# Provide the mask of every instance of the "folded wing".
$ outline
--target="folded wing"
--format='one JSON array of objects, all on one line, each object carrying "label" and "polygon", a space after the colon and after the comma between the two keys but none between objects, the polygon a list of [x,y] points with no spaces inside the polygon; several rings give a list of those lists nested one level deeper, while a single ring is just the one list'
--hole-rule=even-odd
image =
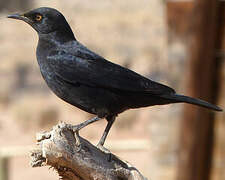
[{"label": "folded wing", "polygon": [[115,89],[125,91],[139,92],[155,94],[165,94],[176,93],[173,89],[161,84],[150,80],[128,69],[116,64],[110,62],[98,55],[89,50],[85,47],[79,44],[74,50],[70,48],[63,50],[52,51],[47,58],[49,64],[57,75],[64,80],[70,83],[76,83],[78,82],[85,85],[109,89]]}]

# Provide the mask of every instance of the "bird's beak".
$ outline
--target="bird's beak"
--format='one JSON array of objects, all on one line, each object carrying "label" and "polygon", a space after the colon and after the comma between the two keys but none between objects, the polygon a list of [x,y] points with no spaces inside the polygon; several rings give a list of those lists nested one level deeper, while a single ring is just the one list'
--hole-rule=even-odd
[{"label": "bird's beak", "polygon": [[28,23],[28,24],[32,24],[32,21],[27,17],[22,14],[21,14],[15,13],[17,14],[8,15],[7,18],[9,18],[21,20]]},{"label": "bird's beak", "polygon": [[7,16],[7,18],[9,18],[21,20],[25,20],[26,18],[24,15],[16,13],[17,14],[12,14]]}]

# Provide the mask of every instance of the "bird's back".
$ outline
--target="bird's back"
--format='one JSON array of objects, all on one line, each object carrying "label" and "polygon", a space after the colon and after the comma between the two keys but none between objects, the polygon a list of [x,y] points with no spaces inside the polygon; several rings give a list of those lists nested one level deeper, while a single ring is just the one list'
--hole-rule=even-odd
[{"label": "bird's back", "polygon": [[[38,44],[37,53],[37,57],[42,75],[48,85],[57,96],[71,104],[76,106],[88,112],[96,114],[101,113],[106,113],[117,114],[127,109],[132,108],[143,107],[151,105],[160,104],[154,98],[161,94],[170,93],[174,93],[174,90],[164,85],[152,81],[126,68],[108,61],[102,57],[91,51],[77,41],[72,41],[62,44],[55,44],[50,41],[42,40],[40,39]],[[160,101],[161,104],[168,103]],[[153,97],[151,101],[149,98]]]}]

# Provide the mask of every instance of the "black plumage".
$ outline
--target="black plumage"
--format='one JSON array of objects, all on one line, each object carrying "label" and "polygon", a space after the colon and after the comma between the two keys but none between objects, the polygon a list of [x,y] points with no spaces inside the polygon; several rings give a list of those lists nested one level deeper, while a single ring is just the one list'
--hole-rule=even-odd
[{"label": "black plumage", "polygon": [[136,108],[173,103],[179,103],[184,102],[201,106],[221,112],[220,108],[207,102],[189,97],[176,94],[172,88],[150,80],[126,68],[108,61],[90,50],[77,41],[69,25],[63,15],[55,9],[43,7],[31,11],[24,14],[15,14],[7,16],[10,18],[19,19],[24,21],[31,25],[37,32],[39,36],[39,40],[36,53],[39,66],[43,77],[50,88],[56,95],[65,101],[87,112],[98,115],[97,117],[86,121],[77,126],[77,131],[85,126],[102,118],[106,118],[108,123],[104,133],[99,143],[102,147],[106,137],[117,115],[124,111],[132,108]]}]

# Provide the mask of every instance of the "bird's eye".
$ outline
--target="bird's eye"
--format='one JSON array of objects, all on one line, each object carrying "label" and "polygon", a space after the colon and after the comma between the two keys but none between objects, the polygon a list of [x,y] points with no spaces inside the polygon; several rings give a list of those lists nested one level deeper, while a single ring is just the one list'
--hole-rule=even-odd
[{"label": "bird's eye", "polygon": [[42,15],[37,14],[35,18],[36,21],[41,21],[43,17],[42,16]]}]

